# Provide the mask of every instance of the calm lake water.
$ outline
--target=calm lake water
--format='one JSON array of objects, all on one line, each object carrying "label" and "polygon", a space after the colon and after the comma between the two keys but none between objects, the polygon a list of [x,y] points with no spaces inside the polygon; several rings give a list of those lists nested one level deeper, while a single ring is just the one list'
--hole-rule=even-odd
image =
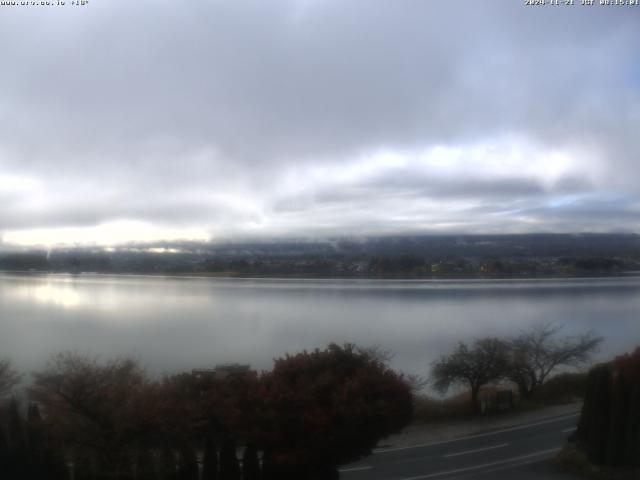
[{"label": "calm lake water", "polygon": [[24,275],[0,274],[0,357],[10,356],[25,372],[41,367],[51,353],[71,349],[103,356],[126,355],[137,357],[151,372],[172,372],[228,362],[248,363],[259,369],[270,368],[273,357],[326,345],[331,342],[354,342],[363,346],[378,344],[396,353],[392,366],[408,373],[426,374],[431,360],[452,348],[457,341],[492,335],[511,336],[537,323],[552,322],[564,326],[564,334],[577,334],[592,330],[606,337],[598,360],[627,351],[640,344],[640,278],[430,281],[225,279],[84,275]]}]

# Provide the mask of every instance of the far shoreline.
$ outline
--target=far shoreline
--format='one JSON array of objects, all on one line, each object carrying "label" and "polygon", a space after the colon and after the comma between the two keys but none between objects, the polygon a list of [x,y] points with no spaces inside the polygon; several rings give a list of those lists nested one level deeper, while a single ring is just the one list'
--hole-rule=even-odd
[{"label": "far shoreline", "polygon": [[186,279],[219,279],[242,280],[299,280],[303,281],[328,280],[380,281],[419,282],[479,281],[536,280],[540,281],[551,280],[591,280],[621,278],[640,278],[640,271],[610,272],[596,272],[580,274],[573,273],[559,274],[503,275],[477,274],[406,275],[402,274],[394,275],[390,274],[372,275],[335,275],[301,274],[260,274],[250,275],[238,272],[207,272],[199,273],[187,272],[183,273],[169,272],[132,272],[66,271],[44,270],[0,270],[0,275],[49,276],[81,276],[163,278]]}]

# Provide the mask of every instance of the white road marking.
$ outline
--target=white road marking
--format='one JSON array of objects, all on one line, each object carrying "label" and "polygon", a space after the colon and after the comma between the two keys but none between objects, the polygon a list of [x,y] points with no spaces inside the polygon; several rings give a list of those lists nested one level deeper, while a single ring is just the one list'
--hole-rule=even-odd
[{"label": "white road marking", "polygon": [[[525,466],[537,463],[543,462],[547,459],[544,457],[541,457],[514,463],[502,465],[487,469],[483,469],[480,473],[482,475],[486,475],[491,473],[502,472],[518,467]],[[468,474],[463,473],[461,476],[449,477],[453,480],[457,479],[468,478]]]},{"label": "white road marking", "polygon": [[457,457],[458,456],[475,453],[494,449],[507,447],[510,444],[506,443],[503,443],[503,444],[486,447],[460,452],[444,455],[445,458]]},{"label": "white road marking", "polygon": [[356,467],[343,469],[339,469],[339,472],[343,473],[350,472],[363,471],[367,470],[370,470],[374,467],[370,466],[364,466],[360,467]]},{"label": "white road marking", "polygon": [[564,429],[560,432],[565,433],[572,432],[578,429],[576,428],[578,427],[573,427],[565,429]]},{"label": "white road marking", "polygon": [[409,446],[401,447],[383,448],[374,450],[372,454],[378,454],[427,447],[451,443],[464,440],[484,437],[512,431],[515,431],[545,424],[553,423],[569,419],[581,415],[576,413],[534,423],[516,426],[500,430],[485,433],[470,435],[444,441],[419,444]]},{"label": "white road marking", "polygon": [[562,447],[557,447],[555,448],[537,452],[530,454],[520,456],[505,460],[482,464],[474,466],[458,469],[418,476],[404,478],[401,480],[421,480],[447,475],[467,472],[484,468],[496,466],[516,462],[538,456],[546,455],[550,453],[556,452]]}]

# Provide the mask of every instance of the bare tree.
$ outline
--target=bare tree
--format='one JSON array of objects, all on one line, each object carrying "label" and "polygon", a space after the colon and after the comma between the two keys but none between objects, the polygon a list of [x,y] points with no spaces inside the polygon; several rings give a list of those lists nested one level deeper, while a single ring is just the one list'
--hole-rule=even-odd
[{"label": "bare tree", "polygon": [[603,339],[592,332],[588,332],[582,335],[559,337],[561,327],[546,323],[534,327],[514,339],[510,343],[510,356],[508,378],[517,385],[522,397],[527,398],[531,397],[539,386],[543,384],[552,372],[561,366],[578,367],[589,362],[593,353],[597,350]]},{"label": "bare tree", "polygon": [[6,394],[16,385],[21,381],[21,376],[15,369],[12,363],[9,359],[0,359],[0,399]]},{"label": "bare tree", "polygon": [[413,394],[418,394],[421,390],[429,385],[429,379],[417,374],[411,374],[406,376],[406,380]]},{"label": "bare tree", "polygon": [[[356,352],[367,356],[373,360],[388,366],[395,357],[396,353],[389,349],[386,349],[379,344],[375,344],[371,346],[363,348],[358,348]],[[405,379],[414,395],[418,393],[430,383],[428,379],[416,374],[410,374],[405,377]]]},{"label": "bare tree", "polygon": [[387,365],[391,362],[396,355],[392,350],[386,349],[379,344],[375,344],[368,347],[361,348],[357,348],[358,353],[365,355],[372,359],[381,363]]},{"label": "bare tree", "polygon": [[[31,397],[45,409],[47,422],[57,437],[66,444],[74,447],[79,455],[95,456],[99,461],[104,463],[103,468],[117,469],[127,457],[129,450],[146,432],[145,418],[153,403],[145,402],[147,380],[143,371],[135,361],[128,359],[117,359],[102,363],[95,358],[72,352],[65,352],[52,357],[45,369],[34,373],[34,382],[30,390]],[[112,478],[107,474],[104,470],[104,478]],[[155,398],[159,403],[161,398]]]},{"label": "bare tree", "polygon": [[473,410],[478,411],[478,394],[482,386],[498,380],[504,376],[507,370],[508,356],[508,348],[505,342],[497,338],[490,337],[481,339],[476,339],[471,347],[462,342],[458,344],[456,350],[449,354],[443,356],[432,365],[431,377],[434,387],[441,392],[446,392],[451,385],[458,384],[468,386],[471,391],[471,401]]}]

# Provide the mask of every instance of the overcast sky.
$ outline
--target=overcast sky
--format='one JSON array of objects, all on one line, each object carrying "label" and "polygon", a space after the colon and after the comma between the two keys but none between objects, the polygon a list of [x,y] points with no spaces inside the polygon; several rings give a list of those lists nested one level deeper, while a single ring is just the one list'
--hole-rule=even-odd
[{"label": "overcast sky", "polygon": [[521,0],[362,0],[169,0],[91,0],[87,6],[76,7],[0,6],[0,234],[5,244],[114,243],[133,241],[287,236],[324,236],[398,233],[593,232],[640,231],[640,7],[562,6],[526,7]]}]

